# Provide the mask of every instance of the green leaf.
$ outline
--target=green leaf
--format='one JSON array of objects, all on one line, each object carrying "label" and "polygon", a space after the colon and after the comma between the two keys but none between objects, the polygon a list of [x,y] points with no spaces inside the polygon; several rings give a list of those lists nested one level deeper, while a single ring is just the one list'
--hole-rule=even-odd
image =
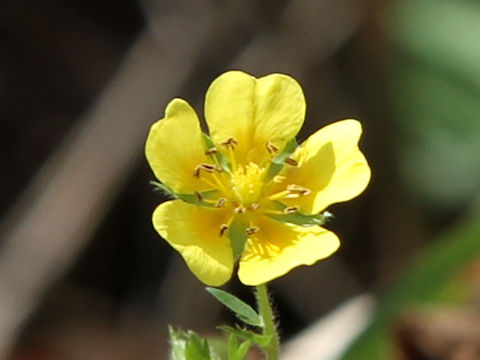
[{"label": "green leaf", "polygon": [[270,167],[266,176],[267,180],[272,178],[279,173],[285,164],[285,160],[291,155],[297,146],[296,138],[292,138],[286,145],[282,152],[276,155],[272,160]]},{"label": "green leaf", "polygon": [[230,333],[228,339],[228,359],[231,360],[237,360],[236,353],[237,353],[238,345],[238,337],[235,335]]},{"label": "green leaf", "polygon": [[228,326],[219,326],[218,328],[228,333],[233,334],[242,339],[249,341],[258,345],[261,347],[264,347],[269,344],[271,340],[271,336],[255,333],[245,329],[239,327],[235,328]]},{"label": "green leaf", "polygon": [[230,333],[229,335],[228,342],[228,360],[243,360],[247,354],[251,346],[251,341],[247,340],[243,341],[240,345],[238,342],[238,337],[234,334]]},{"label": "green leaf", "polygon": [[186,345],[185,352],[186,360],[211,360],[210,349],[207,340],[202,338],[190,331],[188,332],[189,338]]},{"label": "green leaf", "polygon": [[170,360],[185,360],[185,351],[186,341],[187,335],[180,331],[176,331],[171,327],[169,327],[169,331],[170,353]]},{"label": "green leaf", "polygon": [[170,355],[170,360],[219,360],[212,351],[206,339],[201,338],[197,334],[190,330],[186,333],[180,330],[176,331],[169,327]]},{"label": "green leaf", "polygon": [[205,289],[219,301],[231,310],[239,319],[247,324],[254,326],[261,327],[262,323],[261,317],[259,315],[252,307],[228,292],[214,288],[208,287]]},{"label": "green leaf", "polygon": [[248,340],[245,340],[245,341],[241,343],[236,352],[236,356],[235,360],[242,360],[245,358],[249,351],[252,344],[252,342]]}]

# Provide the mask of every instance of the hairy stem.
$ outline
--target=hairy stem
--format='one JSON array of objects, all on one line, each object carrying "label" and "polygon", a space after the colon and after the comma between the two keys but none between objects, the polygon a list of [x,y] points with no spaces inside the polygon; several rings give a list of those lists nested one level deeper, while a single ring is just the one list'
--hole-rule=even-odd
[{"label": "hairy stem", "polygon": [[273,313],[272,308],[268,294],[266,285],[263,284],[256,287],[256,296],[259,314],[260,314],[263,320],[264,325],[263,330],[264,335],[270,336],[270,342],[262,349],[265,351],[268,360],[278,360],[279,350],[279,338],[276,327]]}]

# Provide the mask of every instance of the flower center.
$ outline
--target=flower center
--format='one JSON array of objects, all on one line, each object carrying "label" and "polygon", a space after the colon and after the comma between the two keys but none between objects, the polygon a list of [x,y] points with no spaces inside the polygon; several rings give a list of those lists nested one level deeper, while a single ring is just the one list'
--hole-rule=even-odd
[{"label": "flower center", "polygon": [[[236,159],[235,148],[238,143],[233,137],[219,143],[227,149],[227,156],[230,163],[229,170],[222,166],[221,156],[217,158],[218,151],[217,147],[212,147],[204,153],[210,156],[213,163],[202,163],[196,166],[193,172],[193,176],[201,180],[212,188],[218,190],[220,194],[213,198],[206,196],[199,192],[195,192],[197,200],[218,208],[232,209],[232,213],[227,222],[220,225],[219,236],[230,235],[235,248],[242,249],[246,240],[245,236],[250,236],[260,230],[254,223],[254,218],[262,213],[269,215],[289,215],[298,211],[299,206],[289,206],[279,209],[276,203],[289,199],[296,199],[310,194],[311,190],[298,184],[288,183],[285,176],[277,175],[270,179],[265,179],[268,173],[268,168],[252,162],[243,164]],[[278,153],[279,149],[274,144],[267,142],[266,147],[272,158]],[[284,163],[293,166],[298,166],[298,162],[287,156]],[[271,189],[275,184],[280,186],[275,193],[271,193]],[[238,227],[243,229],[243,235],[239,236]],[[261,213],[256,211],[261,208]]]},{"label": "flower center", "polygon": [[254,163],[250,163],[244,166],[238,165],[231,178],[232,200],[238,203],[238,205],[248,208],[255,204],[258,204],[260,199],[261,199],[266,169],[261,167]]}]

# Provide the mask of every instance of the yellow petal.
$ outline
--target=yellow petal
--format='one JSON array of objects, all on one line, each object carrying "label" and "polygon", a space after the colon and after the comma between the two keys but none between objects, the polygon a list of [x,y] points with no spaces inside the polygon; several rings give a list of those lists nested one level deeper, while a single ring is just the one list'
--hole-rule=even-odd
[{"label": "yellow petal", "polygon": [[269,281],[285,274],[295,267],[302,265],[310,265],[329,256],[336,251],[340,244],[339,240],[335,234],[323,228],[317,226],[305,227],[282,223],[273,220],[262,216],[256,225],[261,229],[248,239],[240,261],[238,273],[240,281],[246,285],[255,286]]},{"label": "yellow petal", "polygon": [[371,173],[368,163],[358,147],[358,142],[362,132],[361,124],[357,121],[352,119],[335,122],[317,131],[298,147],[291,157],[299,163],[297,167],[286,165],[281,175],[286,176],[284,183],[300,185],[311,190],[309,195],[285,201],[288,205],[295,205],[300,206],[300,212],[307,214],[315,214],[325,209],[331,204],[349,200],[360,194],[365,189],[369,182]]},{"label": "yellow petal", "polygon": [[197,191],[202,191],[211,188],[199,179],[193,176],[193,172],[198,164],[207,162],[207,157],[205,154],[205,145],[196,113],[186,101],[177,98],[172,100],[166,108],[165,117],[152,125],[145,146],[145,153],[148,161],[156,177],[163,183],[171,188],[176,192],[182,194]]},{"label": "yellow petal", "polygon": [[197,276],[200,281],[210,286],[220,286],[230,279],[233,270],[234,260],[233,253],[229,239],[226,235],[220,236],[220,226],[226,222],[229,214],[221,209],[213,209],[189,204],[179,200],[172,200],[159,205],[153,213],[152,221],[157,232],[176,250],[181,254],[192,273]]},{"label": "yellow petal", "polygon": [[273,74],[257,79],[245,73],[238,71],[231,71],[223,74],[213,81],[206,94],[205,107],[205,117],[215,144],[219,144],[233,137],[237,142],[235,155],[238,162],[245,164],[249,162],[255,162],[261,165],[262,161],[269,158],[266,146],[269,142],[281,150],[285,143],[294,137],[300,129],[304,120],[306,105],[302,89],[294,79],[286,75],[280,74]]}]

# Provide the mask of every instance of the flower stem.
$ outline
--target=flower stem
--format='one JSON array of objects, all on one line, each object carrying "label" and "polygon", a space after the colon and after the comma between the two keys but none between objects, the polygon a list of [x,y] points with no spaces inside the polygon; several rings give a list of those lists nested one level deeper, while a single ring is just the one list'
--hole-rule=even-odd
[{"label": "flower stem", "polygon": [[268,360],[278,360],[279,350],[279,338],[276,327],[273,313],[272,308],[268,294],[266,285],[263,284],[256,287],[256,295],[258,310],[263,320],[264,324],[263,330],[263,334],[269,336],[270,340],[268,344],[264,346],[263,350],[266,354]]}]

